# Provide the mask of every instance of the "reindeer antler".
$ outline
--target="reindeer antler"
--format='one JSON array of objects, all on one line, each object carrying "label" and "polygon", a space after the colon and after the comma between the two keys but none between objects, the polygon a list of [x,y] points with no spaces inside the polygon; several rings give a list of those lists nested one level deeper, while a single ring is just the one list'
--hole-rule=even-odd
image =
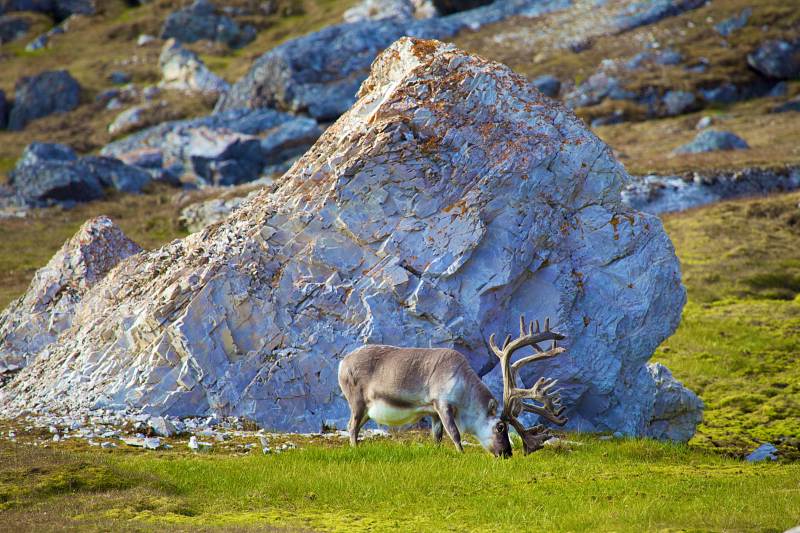
[{"label": "reindeer antler", "polygon": [[[527,429],[516,419],[523,411],[535,413],[560,426],[567,422],[567,418],[560,415],[565,409],[561,404],[559,390],[552,391],[558,380],[542,377],[530,388],[516,388],[518,371],[525,365],[535,361],[551,358],[566,351],[563,347],[557,347],[557,341],[564,340],[564,336],[550,329],[549,318],[545,320],[544,331],[540,330],[539,321],[530,322],[526,330],[525,317],[520,316],[520,336],[513,340],[508,334],[501,349],[496,345],[494,333],[490,336],[489,343],[492,350],[499,359],[503,376],[503,409],[501,417],[514,427],[522,438],[525,454],[538,450],[551,435],[541,424]],[[516,350],[530,345],[535,350],[534,354],[510,363],[511,356]],[[539,344],[546,341],[552,341],[552,347],[548,350],[543,350]],[[540,404],[533,404],[522,401],[530,399]]]}]

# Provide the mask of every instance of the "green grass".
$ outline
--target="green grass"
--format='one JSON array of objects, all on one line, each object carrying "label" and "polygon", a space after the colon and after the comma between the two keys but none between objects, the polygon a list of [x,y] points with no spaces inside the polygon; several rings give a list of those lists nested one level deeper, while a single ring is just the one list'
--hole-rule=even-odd
[{"label": "green grass", "polygon": [[676,376],[701,396],[706,404],[705,419],[693,443],[739,454],[760,442],[769,441],[780,444],[791,457],[800,458],[800,352],[800,196],[800,192],[766,198],[728,202],[665,218],[665,226],[676,247],[689,296],[680,327],[657,351],[653,359],[666,363]]},{"label": "green grass", "polygon": [[[307,445],[279,455],[264,456],[254,452],[246,456],[210,454],[195,457],[182,452],[103,453],[80,451],[66,454],[29,447],[6,449],[0,469],[0,494],[16,494],[3,504],[0,518],[35,525],[47,511],[51,522],[78,529],[207,529],[215,527],[257,529],[269,526],[331,531],[494,531],[498,530],[619,531],[683,530],[700,531],[781,531],[800,522],[800,464],[749,464],[684,446],[643,440],[602,441],[584,436],[569,449],[548,450],[500,461],[471,446],[462,456],[449,446],[437,447],[416,433],[402,439],[371,441],[354,450],[344,445]],[[42,471],[23,478],[8,473],[30,472],[32,462]]]}]

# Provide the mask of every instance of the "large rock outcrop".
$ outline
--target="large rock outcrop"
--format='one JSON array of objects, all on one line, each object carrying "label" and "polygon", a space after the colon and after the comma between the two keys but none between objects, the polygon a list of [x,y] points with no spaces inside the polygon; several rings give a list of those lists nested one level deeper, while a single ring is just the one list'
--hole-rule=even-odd
[{"label": "large rock outcrop", "polygon": [[0,390],[0,414],[47,408],[130,407],[156,414],[185,415],[213,412],[248,417],[271,429],[316,430],[325,424],[345,425],[349,411],[339,392],[336,375],[339,358],[362,343],[456,347],[493,387],[497,383],[486,341],[491,333],[511,331],[521,312],[532,318],[550,317],[567,338],[568,355],[545,362],[523,377],[529,382],[540,370],[561,379],[571,428],[689,439],[702,403],[666,373],[646,364],[655,347],[676,328],[685,299],[677,258],[658,218],[626,208],[619,196],[629,177],[608,148],[568,109],[544,96],[511,70],[437,42],[402,38],[377,58],[356,102],[287,173],[274,191],[262,190],[223,221],[159,249],[128,257],[88,291],[75,307],[71,327]]},{"label": "large rock outcrop", "polygon": [[47,357],[42,354],[71,324],[77,304],[88,290],[92,287],[123,259],[141,251],[139,246],[125,237],[121,230],[107,217],[97,217],[86,222],[80,229],[56,254],[45,267],[37,272],[25,295],[11,304],[0,316],[0,375],[21,369],[35,356]]}]

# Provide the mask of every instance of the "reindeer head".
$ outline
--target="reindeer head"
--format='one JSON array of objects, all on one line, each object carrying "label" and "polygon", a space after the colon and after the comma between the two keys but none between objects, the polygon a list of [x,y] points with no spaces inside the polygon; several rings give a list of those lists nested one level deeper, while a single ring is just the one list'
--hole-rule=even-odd
[{"label": "reindeer head", "polygon": [[[527,454],[542,448],[544,442],[552,436],[542,424],[526,429],[516,418],[523,412],[532,412],[560,426],[567,422],[567,418],[560,416],[564,409],[559,394],[559,390],[551,391],[558,380],[540,377],[530,389],[516,388],[517,373],[521,367],[534,361],[547,359],[563,353],[566,349],[556,346],[557,341],[564,339],[563,335],[550,330],[549,319],[545,320],[544,331],[540,330],[539,321],[531,322],[526,330],[525,317],[520,316],[520,336],[512,341],[508,334],[501,349],[496,345],[494,333],[489,340],[490,346],[495,355],[499,358],[503,377],[503,407],[500,420],[512,426],[522,438],[524,453]],[[522,358],[511,364],[511,356],[516,350],[530,345],[534,350],[534,354]],[[546,341],[552,341],[552,347],[548,350],[543,350],[539,344]],[[526,398],[539,403],[525,403]]]},{"label": "reindeer head", "polygon": [[508,434],[508,422],[504,420],[498,412],[498,403],[494,398],[490,398],[489,401],[486,416],[480,425],[476,435],[484,448],[496,457],[510,457],[512,454],[512,449]]}]

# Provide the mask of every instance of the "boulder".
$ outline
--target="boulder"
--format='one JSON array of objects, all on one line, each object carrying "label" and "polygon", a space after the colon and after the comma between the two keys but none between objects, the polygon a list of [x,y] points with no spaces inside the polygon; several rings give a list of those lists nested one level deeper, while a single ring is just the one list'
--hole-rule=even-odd
[{"label": "boulder", "polygon": [[80,84],[66,71],[47,71],[31,77],[24,77],[16,83],[14,105],[10,114],[8,126],[10,130],[21,130],[32,120],[55,113],[73,110],[78,106],[80,95]]},{"label": "boulder", "polygon": [[317,431],[325,424],[343,427],[350,413],[337,385],[337,364],[347,352],[365,343],[458,348],[493,387],[497,384],[496,359],[486,348],[488,334],[511,332],[521,312],[533,318],[551,317],[553,326],[566,335],[567,355],[530,366],[522,379],[528,386],[541,373],[561,379],[570,429],[663,436],[672,430],[663,413],[678,414],[679,438],[686,438],[686,398],[673,380],[656,379],[646,364],[656,346],[676,329],[685,299],[676,255],[659,219],[624,206],[619,195],[629,177],[610,151],[569,109],[546,97],[509,69],[438,42],[403,38],[377,58],[356,102],[281,179],[274,190],[262,190],[223,221],[155,250],[130,257],[90,290],[75,307],[70,335],[63,335],[0,389],[0,415],[9,416],[26,409],[132,408],[160,416],[209,415],[242,416],[276,430]]},{"label": "boulder", "polygon": [[256,37],[256,30],[251,26],[240,27],[234,20],[225,15],[217,15],[215,6],[207,0],[196,0],[190,6],[172,13],[167,17],[162,28],[161,39],[168,39],[173,38],[180,42],[191,43],[201,40],[206,40],[222,42],[233,48],[237,48],[246,45]]},{"label": "boulder", "polygon": [[72,149],[64,145],[34,142],[28,146],[10,174],[10,182],[24,201],[32,205],[47,205],[54,202],[79,202],[95,200],[104,196],[103,188],[112,188],[125,192],[140,192],[152,179],[149,173],[144,169],[126,164],[115,158],[89,156],[79,159]]},{"label": "boulder", "polygon": [[748,149],[749,147],[746,141],[732,132],[709,129],[705,129],[699,133],[692,141],[674,150],[675,153],[680,154],[702,153],[723,150],[733,150]]},{"label": "boulder", "polygon": [[653,417],[649,424],[649,436],[662,440],[687,441],[693,436],[696,427],[702,420],[703,403],[696,394],[677,381],[666,367],[659,363],[649,363],[645,366],[656,387],[656,392],[653,409]]},{"label": "boulder", "polygon": [[9,175],[9,181],[23,200],[32,205],[48,204],[54,202],[90,201],[104,197],[103,188],[97,177],[81,168],[76,154],[68,147],[63,145],[35,142],[27,146],[20,159]]},{"label": "boulder", "polygon": [[166,418],[162,417],[152,417],[147,421],[148,426],[154,434],[160,437],[171,437],[177,434],[178,432],[174,424]]},{"label": "boulder", "polygon": [[285,123],[281,126],[261,137],[260,143],[265,166],[264,174],[284,173],[288,169],[290,163],[303,154],[322,134],[322,130],[315,120],[309,118],[299,117]]},{"label": "boulder", "polygon": [[59,22],[75,14],[88,16],[95,14],[95,6],[93,0],[0,0],[0,15],[11,12],[16,12],[29,11],[47,14],[53,17]]},{"label": "boulder", "polygon": [[765,76],[777,79],[795,79],[800,78],[800,39],[794,41],[772,40],[764,42],[753,52],[747,55],[748,64],[754,69]]},{"label": "boulder", "polygon": [[165,43],[159,58],[159,65],[162,72],[162,81],[159,85],[164,88],[215,95],[225,92],[229,89],[229,85],[226,81],[212,73],[194,52],[185,49],[174,39],[170,39]]},{"label": "boulder", "polygon": [[18,370],[27,365],[31,358],[56,340],[72,323],[76,305],[91,287],[95,286],[106,274],[122,260],[141,251],[139,246],[125,237],[121,230],[108,217],[102,216],[88,220],[71,239],[65,243],[46,266],[37,271],[25,295],[13,302],[0,316],[0,375]]},{"label": "boulder", "polygon": [[170,158],[183,162],[185,169],[208,185],[235,185],[255,180],[260,176],[264,165],[264,159],[259,138],[251,135],[202,127],[198,127],[185,132],[180,130],[173,131],[167,135],[165,140],[170,152]]},{"label": "boulder", "polygon": [[623,12],[615,17],[614,23],[617,33],[622,33],[646,25],[653,24],[665,18],[678,15],[684,12],[698,8],[705,4],[707,0],[650,0],[645,2],[640,1],[636,1],[624,4]]},{"label": "boulder", "polygon": [[409,20],[415,18],[415,6],[411,0],[362,0],[360,3],[345,11],[343,15],[343,20],[348,23],[359,22],[366,20],[378,20],[394,18],[394,19]]},{"label": "boulder", "polygon": [[485,5],[491,4],[494,0],[433,0],[433,4],[439,13],[446,15],[466,10],[470,10]]},{"label": "boulder", "polygon": [[28,31],[30,27],[29,23],[25,18],[5,15],[0,17],[0,45],[2,45],[23,37]]},{"label": "boulder", "polygon": [[[271,109],[255,110],[234,110],[196,119],[168,122],[143,130],[106,146],[100,153],[126,160],[145,151],[151,159],[158,158],[160,165],[174,175],[193,174],[202,178],[201,186],[210,182],[239,183],[241,179],[252,180],[258,178],[260,173],[268,174],[285,171],[291,162],[308,149],[321,134],[321,130],[314,119],[294,116]],[[196,164],[207,159],[201,155],[195,159],[189,154],[197,154],[207,143],[215,144],[216,150],[225,145],[239,144],[230,151],[223,150],[214,157],[215,167],[223,169],[226,179],[215,179],[214,174],[205,163]],[[230,160],[220,160],[219,157],[232,157],[232,153],[243,154],[248,158],[242,161]],[[254,142],[260,144],[260,150],[255,149]]]},{"label": "boulder", "polygon": [[549,97],[554,98],[558,96],[561,88],[561,82],[555,77],[548,75],[543,75],[533,80],[532,83],[540,92]]},{"label": "boulder", "polygon": [[354,103],[359,85],[367,76],[371,64],[379,52],[404,35],[439,39],[452,36],[466,28],[475,29],[516,15],[532,17],[563,7],[569,3],[562,0],[506,0],[448,16],[421,20],[367,20],[356,23],[330,26],[302,37],[290,40],[267,52],[254,62],[247,74],[233,85],[230,91],[221,97],[216,106],[216,112],[244,108],[253,109],[271,107],[296,113],[306,113],[319,121],[334,120]]},{"label": "boulder", "polygon": [[690,111],[695,107],[696,99],[693,93],[685,91],[667,91],[663,98],[664,107],[665,107],[667,115],[679,115]]},{"label": "boulder", "polygon": [[706,101],[713,104],[723,104],[725,105],[733,103],[740,99],[740,93],[738,88],[731,83],[726,82],[718,86],[710,88],[701,89],[701,93]]},{"label": "boulder", "polygon": [[569,106],[574,108],[581,107],[593,106],[601,103],[604,99],[609,98],[616,100],[633,99],[636,95],[624,89],[619,79],[601,69],[592,75],[586,80],[566,95],[565,100]]},{"label": "boulder", "polygon": [[53,16],[59,21],[64,20],[73,15],[81,15],[90,16],[95,14],[96,10],[94,0],[53,0]]}]

